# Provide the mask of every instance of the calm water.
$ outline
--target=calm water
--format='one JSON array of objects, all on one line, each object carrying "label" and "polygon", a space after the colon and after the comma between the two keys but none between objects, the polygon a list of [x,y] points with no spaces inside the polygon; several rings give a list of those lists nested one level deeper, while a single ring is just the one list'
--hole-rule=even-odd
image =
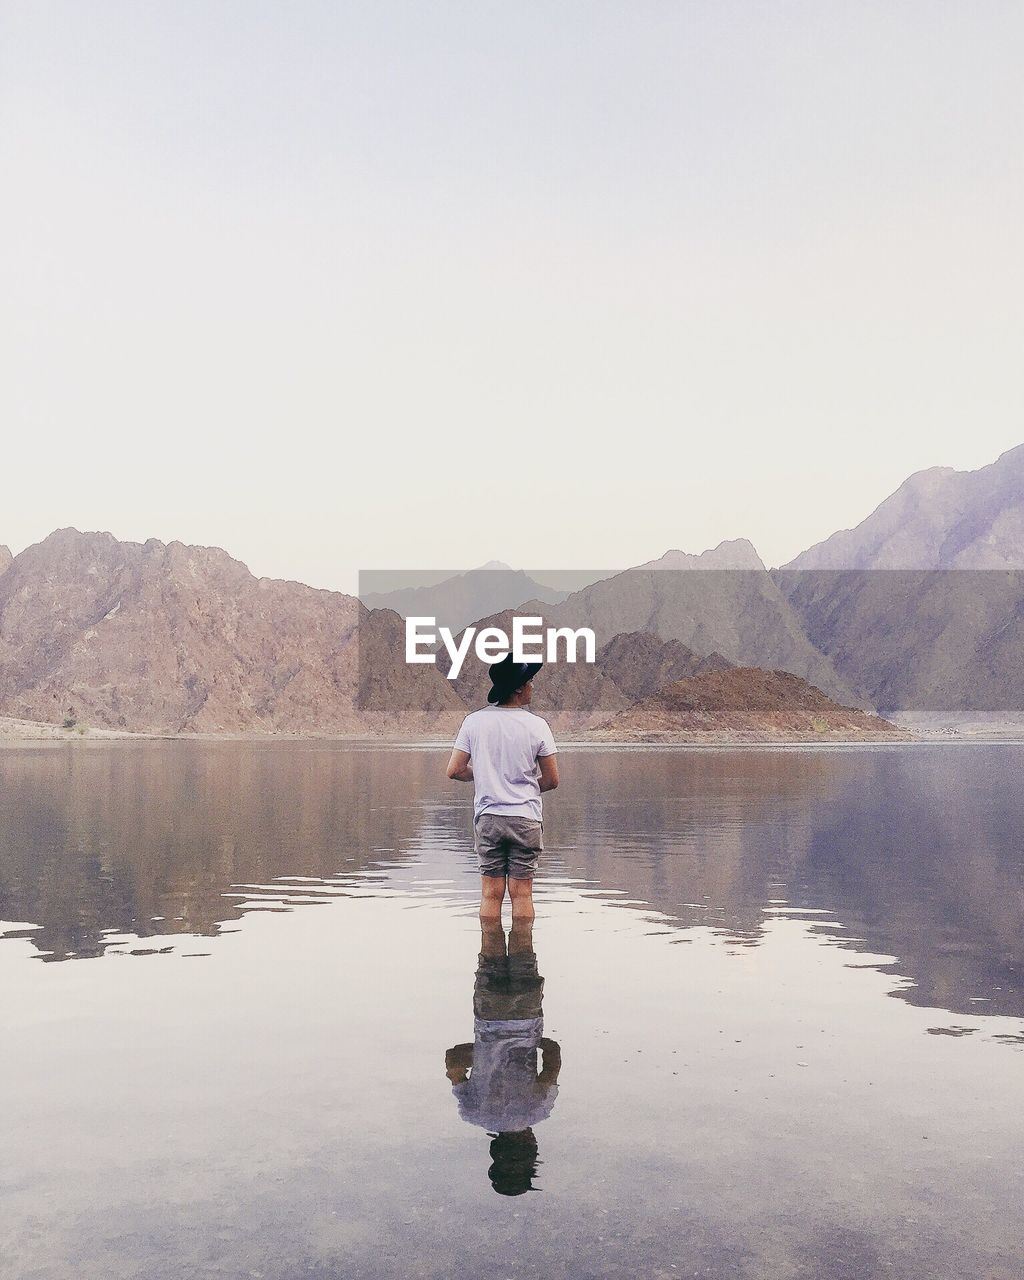
[{"label": "calm water", "polygon": [[546,844],[534,931],[480,937],[468,788],[442,779],[447,752],[345,748],[321,744],[85,743],[0,752],[0,1092],[5,1120],[0,1195],[0,1274],[22,1278],[405,1277],[1013,1277],[1021,1277],[1024,1099],[1024,747],[965,745],[774,751],[564,752],[562,788],[546,801]]}]

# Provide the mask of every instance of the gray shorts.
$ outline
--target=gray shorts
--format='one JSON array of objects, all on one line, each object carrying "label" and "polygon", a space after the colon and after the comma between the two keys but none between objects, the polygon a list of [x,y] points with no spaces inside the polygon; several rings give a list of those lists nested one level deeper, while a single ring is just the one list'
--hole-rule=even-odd
[{"label": "gray shorts", "polygon": [[515,879],[530,879],[536,871],[539,855],[542,850],[542,822],[522,816],[485,813],[477,817],[474,824],[475,848],[479,861],[481,875],[508,877]]}]

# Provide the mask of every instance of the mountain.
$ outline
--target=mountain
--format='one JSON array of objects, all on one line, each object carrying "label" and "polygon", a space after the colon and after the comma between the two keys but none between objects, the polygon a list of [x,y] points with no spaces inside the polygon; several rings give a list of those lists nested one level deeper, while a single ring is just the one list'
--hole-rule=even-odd
[{"label": "mountain", "polygon": [[764,572],[765,566],[753,545],[746,539],[740,539],[722,541],[717,547],[698,554],[687,553],[680,550],[670,550],[658,559],[638,566],[637,569],[759,570]]},{"label": "mountain", "polygon": [[1019,675],[1024,666],[1024,446],[1018,446],[984,468],[968,472],[938,467],[914,474],[855,529],[841,531],[797,557],[772,576],[798,616],[805,634],[859,698],[885,714],[921,720],[1019,722],[1024,714],[1024,694]]},{"label": "mountain", "polygon": [[13,557],[10,549],[6,545],[0,544],[0,575],[3,574],[13,561]]},{"label": "mountain", "polygon": [[[697,655],[717,654],[733,665],[792,671],[843,703],[858,701],[827,657],[809,641],[794,608],[748,542],[741,540],[691,558],[681,551],[589,585],[546,611],[548,620],[557,626],[592,627],[600,648],[619,633],[647,632],[664,641],[675,640]],[[741,567],[721,567],[723,562]]]},{"label": "mountain", "polygon": [[662,641],[652,633],[632,632],[616,635],[597,652],[597,666],[630,700],[636,702],[650,696],[669,683],[710,670],[726,669],[733,665],[719,654],[700,656],[676,640]]},{"label": "mountain", "polygon": [[504,610],[518,608],[524,601],[536,600],[548,606],[565,598],[565,592],[554,590],[535,581],[522,571],[510,569],[499,562],[490,562],[483,567],[449,577],[440,582],[398,587],[390,590],[368,590],[363,588],[379,581],[386,583],[399,577],[416,579],[417,573],[366,572],[361,575],[360,598],[368,609],[388,608],[405,617],[434,617],[438,624],[456,632],[480,619]]},{"label": "mountain", "polygon": [[886,721],[853,708],[838,705],[808,683],[789,672],[734,668],[707,672],[671,683],[598,727],[591,737],[608,740],[649,741],[678,739],[698,741],[710,733],[725,733],[733,740],[851,740],[890,739],[907,736]]},{"label": "mountain", "polygon": [[0,578],[0,712],[16,717],[59,723],[66,719],[112,728],[178,733],[273,732],[308,733],[411,732],[457,722],[462,704],[434,667],[407,667],[404,661],[404,625],[397,615],[384,612],[365,627],[366,610],[352,597],[291,582],[257,578],[223,550],[150,540],[143,544],[117,541],[111,534],[62,529],[19,554]]},{"label": "mountain", "polygon": [[405,622],[394,611],[382,609],[367,611],[360,606],[360,617],[356,631],[357,687],[355,706],[362,730],[399,735],[417,734],[450,738],[458,728],[465,713],[465,707],[453,686],[435,665],[406,664],[405,659]]},{"label": "mountain", "polygon": [[[695,555],[678,550],[605,579],[580,572],[569,595],[498,564],[368,597],[382,607],[371,610],[349,595],[255,576],[223,550],[170,542],[122,543],[108,534],[60,530],[14,557],[0,547],[0,716],[143,732],[447,735],[466,711],[487,696],[486,666],[470,656],[458,681],[445,679],[446,664],[406,665],[403,614],[419,613],[509,629],[513,611],[558,627],[591,627],[598,643],[596,664],[550,665],[538,682],[537,707],[560,732],[588,733],[641,705],[646,709],[617,729],[641,732],[642,717],[665,718],[659,691],[685,680],[720,678],[706,689],[732,692],[748,712],[767,711],[766,691],[753,676],[729,677],[733,668],[790,674],[838,704],[910,720],[1024,722],[1024,452],[1024,445],[975,472],[934,469],[912,476],[856,529],[839,532],[779,570],[767,570],[749,541],[737,539]],[[799,702],[805,696],[800,683],[773,688]],[[504,599],[501,609],[479,605]]]},{"label": "mountain", "polygon": [[[406,665],[403,619],[392,609],[368,610],[353,597],[285,581],[257,578],[223,550],[150,540],[144,544],[118,541],[111,534],[62,529],[19,554],[0,577],[0,713],[20,719],[142,732],[450,735],[468,708],[484,703],[488,684],[485,664],[470,656],[458,681],[446,680],[446,664]],[[631,636],[606,628],[611,637],[594,664],[550,664],[538,684],[537,707],[560,732],[588,732],[674,677],[727,665],[729,660],[638,627]],[[604,617],[660,601],[665,617],[680,605],[679,584],[696,581],[711,589],[710,613],[720,624],[724,598],[728,618],[773,641],[781,626],[774,586],[763,570],[698,573],[651,570],[594,584],[588,591],[610,593]],[[561,623],[544,601],[528,600],[517,612]],[[477,622],[511,631],[512,611],[505,610]],[[759,622],[759,601],[770,601]],[[722,576],[730,590],[715,585]]]},{"label": "mountain", "polygon": [[1024,568],[1024,444],[1003,453],[994,463],[974,471],[958,471],[944,466],[916,472],[854,529],[839,531],[797,556],[783,568],[788,570],[855,569],[991,569]]},{"label": "mountain", "polygon": [[1019,723],[1024,715],[1024,571],[961,570],[919,571],[856,570],[781,571],[776,578],[800,618],[811,642],[830,657],[835,668],[860,698],[890,717],[905,712],[924,722],[936,716],[945,721],[966,722],[979,718]]}]

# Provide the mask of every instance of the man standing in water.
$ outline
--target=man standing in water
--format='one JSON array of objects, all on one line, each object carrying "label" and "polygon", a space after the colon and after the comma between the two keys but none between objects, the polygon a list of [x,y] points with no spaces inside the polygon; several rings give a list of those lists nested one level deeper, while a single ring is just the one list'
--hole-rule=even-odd
[{"label": "man standing in water", "polygon": [[533,920],[532,880],[542,848],[542,792],[555,789],[559,782],[555,743],[547,722],[527,709],[532,697],[532,680],[542,663],[515,663],[511,654],[488,668],[492,686],[488,694],[489,706],[467,715],[457,736],[446,773],[450,779],[475,783],[474,825],[475,845],[481,872],[481,921],[500,921],[506,888],[511,899],[513,922]]}]

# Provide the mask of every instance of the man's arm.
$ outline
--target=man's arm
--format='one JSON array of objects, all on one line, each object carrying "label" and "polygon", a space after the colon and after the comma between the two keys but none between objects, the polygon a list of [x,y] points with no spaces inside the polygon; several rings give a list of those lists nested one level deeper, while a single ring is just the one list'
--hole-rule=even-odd
[{"label": "man's arm", "polygon": [[560,1047],[557,1042],[545,1037],[539,1041],[542,1057],[542,1066],[538,1078],[539,1082],[546,1085],[552,1085],[557,1084],[561,1066],[561,1056]]},{"label": "man's arm", "polygon": [[559,784],[559,776],[557,758],[555,754],[538,757],[538,763],[540,771],[539,786],[540,791],[544,792],[556,789]]},{"label": "man's arm", "polygon": [[474,780],[472,766],[469,753],[456,748],[452,752],[447,768],[447,775],[448,779],[471,782]]},{"label": "man's arm", "polygon": [[447,1051],[445,1057],[446,1074],[453,1084],[461,1083],[465,1081],[473,1064],[474,1044],[467,1043],[454,1046]]}]

